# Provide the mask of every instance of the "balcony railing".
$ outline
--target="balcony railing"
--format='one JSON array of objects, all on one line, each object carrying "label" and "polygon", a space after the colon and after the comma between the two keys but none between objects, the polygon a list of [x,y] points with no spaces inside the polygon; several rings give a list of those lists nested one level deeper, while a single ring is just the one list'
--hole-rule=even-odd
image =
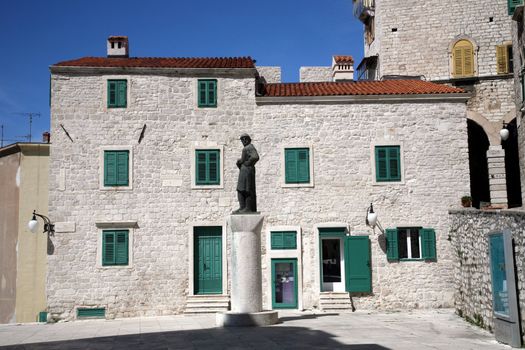
[{"label": "balcony railing", "polygon": [[360,21],[365,22],[367,18],[374,16],[375,2],[375,0],[354,0],[353,3],[353,12],[354,16],[360,20]]}]

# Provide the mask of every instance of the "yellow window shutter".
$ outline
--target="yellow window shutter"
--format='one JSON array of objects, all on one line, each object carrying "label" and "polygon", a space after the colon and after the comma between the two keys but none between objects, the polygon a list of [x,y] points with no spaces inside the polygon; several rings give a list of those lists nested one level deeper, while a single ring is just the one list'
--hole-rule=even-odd
[{"label": "yellow window shutter", "polygon": [[456,76],[462,76],[463,74],[463,54],[461,48],[455,48],[453,52],[453,65],[454,63],[453,71],[453,75]]},{"label": "yellow window shutter", "polygon": [[507,47],[504,45],[498,45],[496,48],[497,71],[497,74],[505,74],[509,72],[508,62],[507,51]]},{"label": "yellow window shutter", "polygon": [[472,48],[465,48],[463,49],[464,57],[464,66],[463,75],[466,76],[470,76],[474,75],[473,53],[473,52]]}]

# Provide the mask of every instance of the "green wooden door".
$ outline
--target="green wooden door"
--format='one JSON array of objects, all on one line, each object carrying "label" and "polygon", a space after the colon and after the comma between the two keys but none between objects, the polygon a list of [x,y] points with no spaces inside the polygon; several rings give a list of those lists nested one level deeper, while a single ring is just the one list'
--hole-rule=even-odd
[{"label": "green wooden door", "polygon": [[222,294],[222,227],[194,227],[194,294]]},{"label": "green wooden door", "polygon": [[347,236],[345,242],[345,273],[346,291],[351,292],[371,292],[371,279],[370,256],[370,239],[366,236]]},{"label": "green wooden door", "polygon": [[298,306],[297,289],[298,278],[297,277],[297,259],[271,259],[272,277],[272,309],[289,308],[295,309]]}]

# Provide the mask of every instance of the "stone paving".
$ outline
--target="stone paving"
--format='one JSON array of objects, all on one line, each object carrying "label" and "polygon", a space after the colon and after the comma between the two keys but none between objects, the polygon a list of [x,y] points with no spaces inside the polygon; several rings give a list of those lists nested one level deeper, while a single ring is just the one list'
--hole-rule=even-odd
[{"label": "stone paving", "polygon": [[309,349],[392,350],[396,349],[409,350],[446,349],[469,350],[502,349],[511,350],[508,346],[496,343],[492,334],[467,323],[455,315],[452,310],[434,310],[387,313],[357,311],[349,314],[335,314],[289,311],[280,311],[281,323],[273,326],[257,328],[215,328],[215,315],[146,317],[111,320],[92,320],[46,324],[0,325],[0,349],[101,349],[152,350],[163,349]]}]

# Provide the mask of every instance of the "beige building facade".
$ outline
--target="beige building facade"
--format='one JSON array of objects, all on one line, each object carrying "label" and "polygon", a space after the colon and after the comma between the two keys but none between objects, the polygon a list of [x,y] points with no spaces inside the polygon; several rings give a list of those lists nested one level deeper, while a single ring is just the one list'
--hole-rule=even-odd
[{"label": "beige building facade", "polygon": [[39,312],[45,311],[47,304],[45,290],[46,268],[47,270],[46,256],[48,249],[47,236],[39,232],[35,235],[28,230],[27,223],[31,219],[33,210],[47,215],[48,197],[49,144],[29,143],[18,143],[0,148],[0,273],[0,323],[36,322],[38,318]]}]

